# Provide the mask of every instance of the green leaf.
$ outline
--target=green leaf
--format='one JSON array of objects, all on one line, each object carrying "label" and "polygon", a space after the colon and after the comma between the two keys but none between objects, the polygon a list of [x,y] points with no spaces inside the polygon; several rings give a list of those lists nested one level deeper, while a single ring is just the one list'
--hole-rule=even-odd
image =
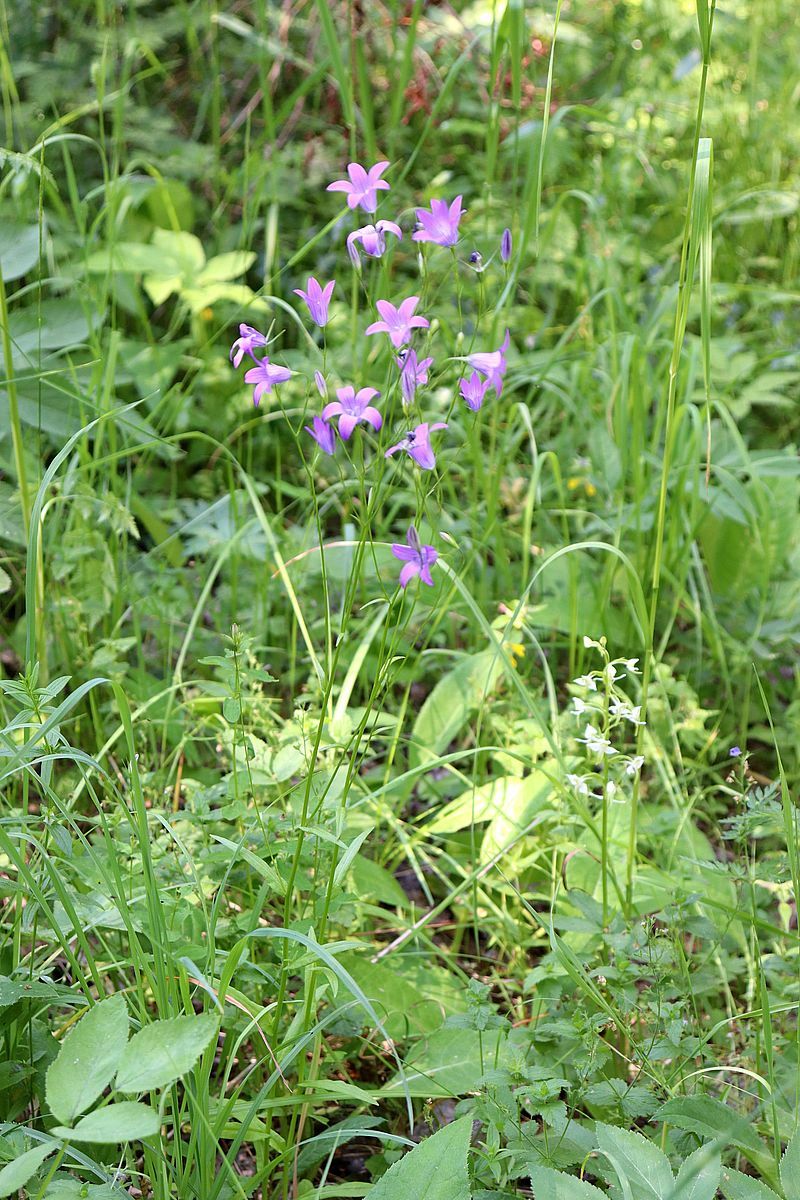
[{"label": "green leaf", "polygon": [[110,1082],[117,1069],[128,1038],[128,1012],[124,997],[116,995],[90,1008],[64,1042],[57,1057],[48,1069],[46,1081],[46,1096],[49,1107],[59,1121],[69,1124],[96,1100]]},{"label": "green leaf", "polygon": [[786,1200],[800,1200],[800,1129],[795,1132],[780,1161],[780,1179]]},{"label": "green leaf", "polygon": [[143,1028],[131,1038],[125,1047],[115,1081],[116,1088],[123,1093],[139,1093],[168,1086],[188,1071],[217,1034],[217,1018],[210,1013],[193,1016],[188,1015],[153,1022]]},{"label": "green leaf", "polygon": [[503,1030],[495,1029],[481,1034],[475,1029],[443,1028],[421,1041],[405,1063],[405,1080],[398,1074],[379,1090],[382,1096],[403,1096],[405,1086],[412,1097],[462,1096],[476,1089],[485,1071],[502,1061],[505,1034]]},{"label": "green leaf", "polygon": [[462,658],[458,665],[440,680],[423,704],[415,722],[412,735],[412,760],[418,764],[433,761],[460,732],[472,712],[485,702],[503,670],[503,660],[492,649]]},{"label": "green leaf", "polygon": [[51,1141],[45,1144],[37,1145],[22,1154],[12,1162],[0,1169],[0,1199],[11,1196],[24,1186],[48,1156],[53,1153],[56,1147]]},{"label": "green leaf", "polygon": [[157,1135],[160,1128],[157,1111],[140,1102],[124,1101],[96,1110],[80,1120],[74,1128],[56,1127],[52,1130],[53,1134],[71,1142],[85,1142],[103,1144],[117,1144],[139,1140]]},{"label": "green leaf", "polygon": [[430,1137],[426,1138],[407,1155],[393,1165],[367,1193],[367,1200],[464,1200],[471,1200],[467,1167],[467,1156],[472,1127],[472,1118],[467,1116],[445,1126]]},{"label": "green leaf", "polygon": [[721,1140],[722,1145],[732,1145],[740,1149],[763,1173],[765,1166],[768,1174],[772,1166],[772,1158],[748,1121],[720,1101],[708,1096],[679,1097],[669,1101],[657,1111],[657,1118],[709,1140]]},{"label": "green leaf", "polygon": [[40,233],[38,225],[21,225],[3,220],[0,230],[0,271],[6,284],[23,276],[35,266],[39,259],[39,251]]},{"label": "green leaf", "polygon": [[720,1183],[720,1188],[727,1200],[779,1200],[776,1193],[764,1183],[733,1169],[726,1168],[722,1175]]},{"label": "green leaf", "polygon": [[659,1148],[639,1133],[597,1123],[596,1128],[598,1148],[607,1154],[617,1173],[621,1172],[630,1189],[631,1200],[666,1200],[673,1190],[674,1180],[669,1161]]},{"label": "green leaf", "polygon": [[535,1200],[602,1200],[607,1200],[606,1194],[593,1185],[548,1167],[540,1166],[531,1168],[530,1174]]},{"label": "green leaf", "polygon": [[226,282],[235,279],[246,272],[256,260],[256,254],[251,251],[234,251],[218,255],[209,260],[198,276],[196,281],[199,287],[209,283]]},{"label": "green leaf", "polygon": [[708,1146],[701,1146],[682,1163],[678,1173],[674,1189],[670,1194],[669,1200],[714,1200],[719,1185],[721,1169],[720,1155]]}]

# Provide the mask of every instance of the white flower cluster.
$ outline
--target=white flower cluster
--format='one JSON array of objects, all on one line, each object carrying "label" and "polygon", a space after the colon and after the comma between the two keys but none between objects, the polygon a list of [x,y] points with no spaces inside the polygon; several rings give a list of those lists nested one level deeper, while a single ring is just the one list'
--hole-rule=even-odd
[{"label": "white flower cluster", "polygon": [[[625,800],[622,779],[637,777],[645,761],[642,754],[627,755],[613,744],[612,736],[626,721],[636,729],[644,725],[641,715],[641,705],[632,703],[619,686],[626,677],[640,674],[637,657],[609,660],[605,640],[596,641],[586,637],[583,645],[598,650],[606,661],[602,669],[589,672],[574,679],[571,684],[585,694],[572,696],[571,715],[584,722],[583,735],[575,740],[586,747],[586,757],[594,760],[597,765],[592,772],[582,774],[568,773],[565,782],[579,795],[602,800],[604,788],[607,800]],[[609,762],[612,758],[619,780],[609,778]],[[600,793],[591,789],[599,781]]]}]

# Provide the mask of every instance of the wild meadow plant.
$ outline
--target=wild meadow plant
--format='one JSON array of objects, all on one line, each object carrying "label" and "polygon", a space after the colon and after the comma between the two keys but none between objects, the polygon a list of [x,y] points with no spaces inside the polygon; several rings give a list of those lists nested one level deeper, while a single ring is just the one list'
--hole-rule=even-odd
[{"label": "wild meadow plant", "polygon": [[0,592],[5,620],[0,659],[0,1193],[57,1200],[145,1197],[486,1200],[533,1194],[535,1200],[798,1200],[797,631],[797,264],[792,7],[786,0],[734,0],[714,27],[716,3],[548,5],[328,4],[205,6],[67,6],[37,22],[12,21],[0,0],[0,72],[7,144],[0,160],[0,333],[8,414],[0,413]]}]

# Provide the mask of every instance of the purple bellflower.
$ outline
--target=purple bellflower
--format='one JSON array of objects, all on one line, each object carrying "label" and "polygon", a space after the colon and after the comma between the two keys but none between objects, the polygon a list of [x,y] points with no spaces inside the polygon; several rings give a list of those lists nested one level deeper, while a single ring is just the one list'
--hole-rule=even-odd
[{"label": "purple bellflower", "polygon": [[244,323],[239,324],[239,338],[233,343],[230,353],[230,360],[235,368],[239,367],[245,354],[249,354],[255,362],[254,348],[267,346],[267,338],[256,329]]},{"label": "purple bellflower", "polygon": [[428,328],[430,323],[426,318],[414,314],[414,310],[419,302],[419,297],[413,296],[402,301],[398,307],[385,300],[377,300],[376,307],[382,319],[369,325],[365,331],[367,335],[383,332],[388,333],[393,345],[398,348],[410,341],[413,328]]},{"label": "purple bellflower", "polygon": [[401,390],[404,404],[413,404],[417,386],[427,384],[428,380],[428,371],[434,360],[430,357],[418,361],[416,353],[413,349],[409,349],[397,356],[396,362],[400,368]]},{"label": "purple bellflower", "polygon": [[333,428],[323,416],[314,416],[312,426],[305,426],[304,428],[317,443],[322,451],[327,455],[332,455],[335,450],[335,432]]},{"label": "purple bellflower", "polygon": [[510,228],[506,228],[503,232],[501,239],[500,256],[503,263],[508,263],[512,254],[512,237]]},{"label": "purple bellflower", "polygon": [[458,239],[458,226],[463,212],[461,204],[462,196],[460,195],[448,206],[446,201],[438,199],[431,200],[431,211],[419,208],[415,210],[420,227],[413,235],[413,240],[420,242],[429,242],[444,246],[454,246]]},{"label": "purple bellflower", "polygon": [[309,277],[307,284],[307,291],[300,289],[294,289],[294,293],[301,297],[307,305],[311,318],[318,327],[323,328],[328,322],[329,317],[328,311],[331,298],[335,285],[335,281],[328,282],[323,288],[314,277]]},{"label": "purple bellflower", "polygon": [[401,587],[405,588],[412,578],[419,577],[422,582],[429,586],[435,586],[430,570],[438,558],[438,553],[433,546],[423,545],[414,526],[409,527],[407,538],[407,544],[392,544],[391,549],[395,558],[404,563],[400,572],[399,581]]},{"label": "purple bellflower", "polygon": [[317,389],[320,395],[323,399],[327,399],[328,391],[326,382],[324,377],[320,371],[316,370],[314,373],[314,381]]},{"label": "purple bellflower", "polygon": [[330,403],[323,409],[322,417],[327,421],[333,416],[339,416],[338,428],[341,439],[348,441],[358,422],[367,421],[375,431],[381,430],[382,422],[381,414],[369,401],[380,394],[376,389],[367,387],[361,389],[356,393],[351,384],[337,389],[338,400]]},{"label": "purple bellflower", "polygon": [[386,249],[386,233],[389,232],[399,239],[402,239],[402,229],[394,222],[386,220],[378,220],[375,225],[369,224],[352,232],[347,239],[347,251],[353,265],[359,267],[360,260],[357,243],[360,243],[364,253],[371,257],[381,258]]},{"label": "purple bellflower", "polygon": [[247,371],[244,377],[245,382],[255,384],[253,399],[255,405],[258,406],[263,393],[269,394],[275,385],[287,381],[291,376],[292,372],[287,368],[270,362],[266,355],[255,367]]},{"label": "purple bellflower", "polygon": [[440,422],[430,424],[426,422],[418,425],[404,435],[403,439],[385,452],[387,458],[401,450],[406,452],[419,467],[424,470],[432,470],[435,466],[435,459],[430,440],[430,433],[434,431],[447,428],[447,424]]},{"label": "purple bellflower", "polygon": [[389,165],[389,161],[381,161],[367,170],[356,162],[348,164],[348,179],[337,180],[328,185],[327,190],[347,193],[347,204],[351,210],[360,207],[368,213],[374,213],[377,208],[377,190],[389,190],[389,184],[380,177]]},{"label": "purple bellflower", "polygon": [[483,404],[486,392],[490,385],[490,379],[483,379],[476,369],[468,379],[462,379],[459,384],[460,393],[471,411],[479,411]]},{"label": "purple bellflower", "polygon": [[466,357],[466,361],[473,369],[486,377],[489,386],[493,387],[498,398],[501,394],[504,376],[506,369],[506,355],[509,345],[509,331],[506,330],[504,341],[497,350],[490,352],[483,352],[471,354]]}]

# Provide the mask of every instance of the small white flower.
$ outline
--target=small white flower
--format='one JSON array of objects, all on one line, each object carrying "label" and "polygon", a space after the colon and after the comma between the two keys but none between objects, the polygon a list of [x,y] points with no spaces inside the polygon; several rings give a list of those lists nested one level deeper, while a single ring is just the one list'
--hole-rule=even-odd
[{"label": "small white flower", "polygon": [[618,673],[614,663],[608,663],[604,670],[604,674],[608,682],[612,683],[616,680],[625,678],[625,676]]},{"label": "small white flower", "polygon": [[584,731],[584,737],[576,740],[585,744],[590,752],[599,756],[605,755],[610,756],[617,753],[610,743],[593,725],[587,724]]},{"label": "small white flower", "polygon": [[640,770],[644,763],[644,756],[637,755],[628,762],[625,769],[628,776],[636,775]]},{"label": "small white flower", "polygon": [[588,707],[582,699],[578,697],[573,697],[573,708],[572,712],[574,716],[580,716],[587,711]]},{"label": "small white flower", "polygon": [[590,648],[595,645],[594,640],[584,634],[583,642],[584,648]]},{"label": "small white flower", "polygon": [[639,675],[641,672],[637,665],[639,660],[638,658],[624,659],[624,665],[628,671]]},{"label": "small white flower", "polygon": [[615,698],[609,706],[609,710],[612,715],[629,720],[632,724],[637,726],[643,724],[640,718],[641,706],[631,706],[619,698]]},{"label": "small white flower", "polygon": [[606,785],[605,792],[607,800],[611,802],[614,802],[618,789],[618,785],[613,780],[609,780]]},{"label": "small white flower", "polygon": [[588,795],[589,791],[585,776],[569,773],[565,777],[568,784],[576,790],[579,794]]},{"label": "small white flower", "polygon": [[597,681],[593,675],[584,675],[577,678],[573,681],[574,685],[587,688],[588,690],[595,691],[597,690]]}]

